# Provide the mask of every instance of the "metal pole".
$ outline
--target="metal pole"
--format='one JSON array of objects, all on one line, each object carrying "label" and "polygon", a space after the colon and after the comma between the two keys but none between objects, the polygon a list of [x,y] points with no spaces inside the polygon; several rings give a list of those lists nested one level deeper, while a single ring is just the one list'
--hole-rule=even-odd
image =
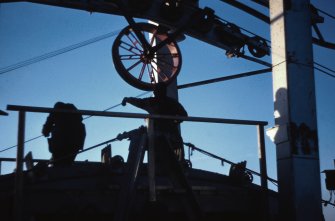
[{"label": "metal pole", "polygon": [[123,171],[124,174],[122,178],[122,184],[121,184],[118,198],[117,207],[116,207],[113,220],[118,221],[127,221],[129,217],[131,208],[135,198],[137,190],[136,191],[136,186],[139,173],[139,169],[143,159],[147,137],[146,133],[143,133],[142,129],[134,131],[136,132],[129,136],[131,141],[129,148],[129,152],[127,160],[126,165]]},{"label": "metal pole", "polygon": [[177,87],[178,89],[182,89],[199,86],[215,83],[225,81],[241,78],[246,77],[262,74],[271,72],[272,68],[266,68],[264,69],[241,73],[240,74],[230,75],[222,77],[212,79],[201,81],[179,85]]},{"label": "metal pole", "polygon": [[24,150],[25,128],[25,112],[23,111],[19,111],[18,132],[18,143],[16,161],[16,167],[14,193],[14,213],[15,219],[16,221],[20,221],[22,220],[23,198],[23,162]]},{"label": "metal pole", "polygon": [[156,195],[155,176],[155,160],[154,133],[154,127],[153,129],[154,120],[152,119],[148,119],[148,165],[149,193],[149,201],[153,202],[156,201]]},{"label": "metal pole", "polygon": [[268,185],[267,178],[268,177],[267,173],[266,154],[265,148],[264,131],[264,127],[263,125],[259,125],[257,126],[258,134],[258,145],[259,159],[260,167],[261,181],[261,185],[264,189],[268,189]]},{"label": "metal pole", "polygon": [[265,146],[264,133],[264,126],[262,125],[257,125],[258,137],[258,148],[259,156],[260,170],[260,174],[262,190],[261,195],[262,193],[263,211],[263,220],[265,221],[269,220],[269,209],[268,190],[268,180],[266,158]]},{"label": "metal pole", "polygon": [[167,119],[185,121],[201,122],[212,123],[237,124],[250,125],[267,125],[269,122],[262,121],[246,120],[230,119],[199,117],[194,117],[190,116],[188,117],[174,116],[164,115],[142,114],[136,113],[114,112],[84,110],[71,111],[67,110],[54,110],[53,108],[35,107],[26,106],[8,105],[6,110],[21,111],[31,112],[44,113],[53,113],[57,112],[64,113],[73,113],[85,115],[100,116],[110,117],[133,118],[139,118],[143,119],[147,118],[156,119]]}]

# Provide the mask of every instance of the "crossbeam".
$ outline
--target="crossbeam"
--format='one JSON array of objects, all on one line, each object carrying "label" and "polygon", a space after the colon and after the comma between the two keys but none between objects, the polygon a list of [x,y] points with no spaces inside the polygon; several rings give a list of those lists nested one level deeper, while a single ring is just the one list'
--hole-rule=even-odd
[{"label": "crossbeam", "polygon": [[75,111],[69,110],[56,110],[52,108],[40,107],[25,106],[15,105],[8,105],[6,110],[15,111],[31,112],[40,113],[53,113],[57,112],[64,113],[75,113],[83,115],[95,116],[112,117],[130,118],[134,118],[147,119],[145,118],[154,119],[166,119],[184,121],[196,122],[217,123],[229,124],[248,125],[261,125],[265,126],[269,123],[265,121],[248,120],[232,119],[215,118],[201,117],[191,117],[193,116],[188,117],[174,116],[163,115],[141,114],[137,113],[117,112],[96,111],[92,110],[79,110]]}]

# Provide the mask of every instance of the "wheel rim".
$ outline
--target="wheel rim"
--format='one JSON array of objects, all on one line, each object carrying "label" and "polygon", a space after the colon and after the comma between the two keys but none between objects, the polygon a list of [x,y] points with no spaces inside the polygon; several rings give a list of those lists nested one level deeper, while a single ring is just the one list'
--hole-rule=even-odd
[{"label": "wheel rim", "polygon": [[114,42],[112,50],[113,62],[118,73],[126,82],[135,87],[144,90],[152,90],[154,85],[159,82],[164,82],[168,84],[176,78],[180,71],[182,62],[180,50],[175,40],[170,43],[166,44],[155,52],[150,52],[153,46],[157,43],[164,40],[168,37],[166,33],[162,33],[158,31],[158,27],[154,25],[146,23],[137,23],[138,27],[145,37],[150,46],[149,50],[144,50],[140,42],[133,31],[132,27],[128,26],[121,31]]}]

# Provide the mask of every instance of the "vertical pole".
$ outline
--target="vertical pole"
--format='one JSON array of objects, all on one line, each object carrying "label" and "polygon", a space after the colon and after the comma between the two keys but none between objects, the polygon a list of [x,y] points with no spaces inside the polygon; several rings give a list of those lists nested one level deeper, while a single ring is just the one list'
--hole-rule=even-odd
[{"label": "vertical pole", "polygon": [[154,124],[154,120],[152,119],[148,119],[148,169],[149,189],[149,201],[153,202],[156,201],[156,195],[155,176],[155,159],[154,134],[154,130],[153,128]]},{"label": "vertical pole", "polygon": [[20,221],[22,220],[23,198],[23,160],[24,150],[25,128],[25,112],[23,111],[19,111],[18,132],[18,143],[16,161],[16,167],[14,193],[14,209],[15,219],[16,221]]},{"label": "vertical pole", "polygon": [[[178,95],[178,88],[177,77],[175,80],[170,83],[167,87],[167,96],[174,99],[178,101],[179,96]],[[169,76],[170,75],[172,74],[169,69],[170,68],[163,68],[166,66],[160,60],[156,60],[156,62],[155,62],[165,74]],[[159,39],[155,39],[153,43],[153,47],[161,42]],[[159,79],[158,74],[155,70],[155,79],[156,77],[157,81],[160,81],[160,77]],[[151,24],[157,25],[159,24],[149,20],[150,25]],[[185,153],[184,148],[182,150],[182,155],[184,158]],[[179,133],[181,133],[181,129],[179,124]],[[162,49],[159,50],[162,52]],[[165,52],[168,53],[168,51]],[[158,69],[157,67],[156,69]]]},{"label": "vertical pole", "polygon": [[262,196],[263,208],[262,206],[263,216],[263,220],[265,221],[269,220],[269,211],[268,188],[268,182],[267,177],[268,179],[267,170],[266,156],[265,145],[264,126],[262,125],[257,125],[258,137],[258,148],[259,158],[261,179],[262,193],[261,191]]},{"label": "vertical pole", "polygon": [[322,219],[319,151],[317,133],[316,103],[315,94],[312,41],[310,0],[270,0],[271,47],[272,51],[273,77],[274,105],[275,124],[278,129],[274,139],[276,145],[277,157],[278,184],[280,220],[297,221],[317,221]]},{"label": "vertical pole", "polygon": [[264,189],[268,189],[268,185],[267,178],[268,177],[267,172],[266,153],[265,149],[264,126],[262,125],[257,125],[258,135],[258,145],[259,159],[260,167],[261,181],[261,185]]},{"label": "vertical pole", "polygon": [[139,169],[143,159],[147,137],[143,130],[136,130],[135,133],[131,133],[130,137],[129,137],[131,141],[129,147],[129,152],[125,168],[124,167],[122,182],[119,193],[118,200],[116,207],[114,210],[115,211],[113,219],[115,221],[127,221],[129,217],[134,200],[137,192],[136,187],[139,171]]}]

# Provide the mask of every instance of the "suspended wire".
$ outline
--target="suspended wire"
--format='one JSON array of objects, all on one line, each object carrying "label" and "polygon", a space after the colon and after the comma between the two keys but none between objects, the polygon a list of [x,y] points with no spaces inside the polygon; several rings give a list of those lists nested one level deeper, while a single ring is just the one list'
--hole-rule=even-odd
[{"label": "suspended wire", "polygon": [[[335,78],[335,75],[332,74],[328,72],[329,71],[330,71],[334,73],[335,73],[335,71],[327,67],[316,62],[313,63],[319,66],[322,67],[320,68],[319,67],[315,67],[314,65],[312,65],[296,62],[290,62],[293,63],[301,65],[312,68],[321,72],[322,73],[323,73],[333,78]],[[326,71],[322,69],[321,68],[325,68],[323,69],[329,70],[327,71]]]},{"label": "suspended wire", "polygon": [[[285,60],[281,62],[279,64],[277,64],[271,67],[274,67],[277,66],[285,62],[294,63],[294,64],[303,65],[303,66],[309,67],[309,68],[312,68],[333,78],[335,78],[335,75],[334,74],[335,74],[335,70],[333,70],[329,68],[316,62],[314,62],[313,64],[320,66],[321,68],[313,66],[315,65],[305,64],[305,63],[300,63],[300,62],[287,61],[287,60]],[[323,68],[326,69],[326,70],[320,69]],[[333,72],[334,74],[332,74],[330,72]],[[328,70],[327,72],[326,70]],[[328,71],[330,71],[329,73]]]},{"label": "suspended wire", "polygon": [[[218,156],[208,152],[195,146],[194,144],[190,143],[184,143],[186,142],[182,143],[188,147],[189,147],[189,161],[192,154],[190,154],[190,148],[193,153],[194,150],[199,152],[207,156],[220,160],[222,165],[224,164],[222,163],[227,163],[233,166],[237,164]],[[261,174],[257,172],[247,168],[245,168],[245,170],[257,176],[261,177]],[[278,181],[269,177],[266,177],[268,181],[269,181],[276,185],[276,184]]]},{"label": "suspended wire", "polygon": [[[102,111],[104,111],[104,112],[115,108],[122,105],[122,103],[118,103],[120,104],[117,104],[108,108]],[[147,92],[144,92],[136,96],[136,98],[142,97],[143,96],[149,93],[152,93],[149,91],[145,91]],[[86,117],[83,119],[85,120],[89,118],[93,117],[93,115],[91,115]]]},{"label": "suspended wire", "polygon": [[[39,138],[43,136],[44,135],[40,135],[40,136],[35,137],[25,141],[23,142],[26,143],[32,141]],[[14,146],[11,146],[0,151],[0,153],[3,152],[4,152],[11,149],[15,147],[17,147],[17,145],[12,145]]]},{"label": "suspended wire", "polygon": [[316,8],[318,11],[330,17],[331,18],[335,19],[335,16],[331,15],[331,14],[317,8]]},{"label": "suspended wire", "polygon": [[[238,26],[240,29],[250,34],[261,38],[267,41],[267,42],[271,42],[270,41],[250,31],[239,26]],[[216,15],[215,14],[215,18],[216,18],[226,23],[230,24],[232,23],[228,21]],[[198,7],[191,5],[193,6],[189,6],[188,4],[188,8],[191,8],[197,10],[198,8]]]},{"label": "suspended wire", "polygon": [[114,36],[119,33],[119,30],[117,30],[97,37],[72,45],[66,47],[61,49],[44,54],[43,55],[32,58],[6,67],[0,68],[0,75],[4,74],[9,72],[41,61],[60,55],[77,49],[97,42]]},{"label": "suspended wire", "polygon": [[334,73],[335,73],[335,70],[333,70],[327,67],[316,62],[313,63],[325,69]]},{"label": "suspended wire", "polygon": [[[29,142],[37,139],[43,137],[43,135],[39,135],[41,136],[37,136],[28,140],[24,141],[24,143],[28,143]],[[103,110],[104,112],[115,108],[121,105],[122,105],[122,103],[118,103],[120,104],[117,104],[107,108],[108,109]],[[17,147],[17,145],[14,145],[7,148],[2,149],[4,150],[0,150],[0,153],[4,152],[13,148]],[[144,92],[136,96],[136,98],[142,97],[143,96],[149,93],[152,93],[149,91],[145,91],[147,92]],[[93,117],[93,115],[91,115],[86,117],[82,120],[85,120],[89,118]]]},{"label": "suspended wire", "polygon": [[[250,34],[258,37],[262,39],[263,39],[269,43],[271,43],[271,41],[265,38],[261,37],[261,36],[246,29],[242,27],[238,26],[240,29]],[[230,22],[218,16],[215,16],[216,18],[228,24],[232,22]]]},{"label": "suspended wire", "polygon": [[[32,64],[51,58],[68,52],[88,45],[114,36],[120,31],[118,30],[90,39],[85,41],[51,52],[35,57],[31,59],[8,66],[0,69],[0,75]],[[326,71],[316,67],[312,67],[315,69],[331,77],[335,78],[335,76]],[[257,36],[265,40],[270,43],[272,42],[246,29],[239,27],[246,32],[255,36]],[[316,62],[313,63],[331,72],[335,73],[335,71],[320,64]],[[117,107],[121,105],[121,102],[104,110],[102,111],[107,111]],[[18,145],[13,145],[13,146],[0,150],[0,153],[16,147]],[[25,141],[24,143],[29,142],[44,136],[42,135],[35,137]],[[335,17],[319,9],[317,10],[335,19]],[[220,17],[216,16],[218,19],[227,23],[231,23],[230,22]],[[150,92],[145,92],[135,97],[140,97]],[[93,116],[88,116],[83,119],[85,120]]]},{"label": "suspended wire", "polygon": [[[118,31],[114,31],[109,33],[108,33],[76,44],[51,52],[45,54],[16,64],[5,67],[0,69],[0,74],[3,74],[31,64],[57,56],[65,53],[82,47],[91,44],[105,39],[113,36],[120,32]],[[42,135],[35,137],[25,141],[23,142],[26,143],[35,140],[44,136]],[[17,147],[17,145],[13,145],[0,151],[0,153],[4,152],[13,148]],[[110,107],[102,111],[107,111],[117,107],[121,105],[121,103],[118,104]],[[145,95],[150,92],[145,92],[135,97],[140,97]],[[93,116],[89,116],[85,118],[84,119],[84,120],[89,118]]]},{"label": "suspended wire", "polygon": [[[316,70],[320,71],[320,72],[325,74],[331,77],[335,78],[335,75],[332,74],[320,68],[314,66],[301,63],[295,63],[298,64],[310,67],[315,69]],[[334,73],[335,73],[335,70],[333,70],[327,67],[316,62],[313,63],[325,69]],[[115,108],[121,105],[121,103],[119,103],[104,110],[102,111],[107,111]],[[28,140],[23,143],[26,143],[32,141],[41,137],[43,137],[43,135],[41,135],[36,137],[35,137]],[[15,147],[17,147],[17,145],[13,145],[13,146],[6,148],[0,151],[0,153],[6,151]],[[143,93],[142,93],[135,97],[141,97],[151,92],[145,92]],[[87,118],[94,117],[92,115],[84,118],[84,120],[89,119]],[[280,62],[280,63],[273,66],[274,67],[284,62],[286,61],[284,61],[282,62]]]},{"label": "suspended wire", "polygon": [[332,74],[319,68],[315,67],[313,68],[333,78],[335,78],[335,75]]}]

